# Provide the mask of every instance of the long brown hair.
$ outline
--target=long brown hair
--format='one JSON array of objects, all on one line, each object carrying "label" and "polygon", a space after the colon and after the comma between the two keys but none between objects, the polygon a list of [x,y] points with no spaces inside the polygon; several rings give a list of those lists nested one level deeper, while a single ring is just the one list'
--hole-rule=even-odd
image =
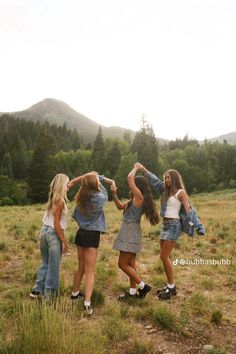
[{"label": "long brown hair", "polygon": [[144,210],[144,214],[147,219],[150,223],[151,225],[155,225],[158,224],[159,220],[159,216],[158,214],[156,205],[154,201],[153,196],[151,191],[147,179],[142,176],[136,176],[134,179],[136,185],[141,192],[144,200],[143,205]]},{"label": "long brown hair", "polygon": [[172,195],[173,195],[180,189],[186,190],[181,176],[177,170],[171,169],[164,172],[163,178],[165,181],[165,177],[167,173],[169,174],[171,179],[171,183],[169,187],[165,185],[165,189],[166,197],[168,198]]},{"label": "long brown hair", "polygon": [[91,214],[91,213],[93,209],[92,200],[93,194],[99,191],[100,191],[98,176],[95,172],[90,172],[86,174],[85,174],[82,180],[82,182],[80,188],[75,197],[75,200],[78,207],[81,213],[86,215]]}]

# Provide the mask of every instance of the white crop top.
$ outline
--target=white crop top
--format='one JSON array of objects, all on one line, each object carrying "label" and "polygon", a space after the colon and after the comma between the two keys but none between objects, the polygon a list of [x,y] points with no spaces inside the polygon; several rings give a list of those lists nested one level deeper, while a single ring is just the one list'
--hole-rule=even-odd
[{"label": "white crop top", "polygon": [[[54,228],[54,217],[51,211],[48,215],[47,210],[44,214],[43,219],[43,221],[42,219],[44,225],[49,226],[53,228]],[[66,205],[64,209],[65,210],[62,210],[60,222],[61,229],[64,230],[67,228],[67,215],[68,209]]]},{"label": "white crop top", "polygon": [[179,219],[180,218],[179,214],[182,203],[179,201],[178,196],[182,189],[179,189],[175,195],[168,198],[167,203],[166,210],[164,216],[164,217],[171,218]]}]

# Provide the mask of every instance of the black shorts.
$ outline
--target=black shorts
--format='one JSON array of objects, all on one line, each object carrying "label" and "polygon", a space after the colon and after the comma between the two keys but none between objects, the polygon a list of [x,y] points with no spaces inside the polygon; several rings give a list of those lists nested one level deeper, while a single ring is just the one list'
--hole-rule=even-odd
[{"label": "black shorts", "polygon": [[85,248],[91,247],[96,248],[100,247],[99,246],[100,240],[100,231],[87,230],[79,229],[76,234],[74,243],[78,246]]}]

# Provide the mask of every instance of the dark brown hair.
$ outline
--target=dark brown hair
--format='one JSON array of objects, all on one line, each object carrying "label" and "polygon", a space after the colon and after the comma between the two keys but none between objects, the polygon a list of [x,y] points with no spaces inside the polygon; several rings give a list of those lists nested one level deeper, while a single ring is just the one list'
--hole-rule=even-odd
[{"label": "dark brown hair", "polygon": [[142,176],[136,176],[134,179],[135,183],[137,187],[141,192],[144,200],[143,205],[144,210],[144,214],[147,219],[150,223],[151,225],[155,225],[158,224],[159,220],[159,216],[157,210],[156,204],[154,201],[153,196],[151,191],[147,179]]}]

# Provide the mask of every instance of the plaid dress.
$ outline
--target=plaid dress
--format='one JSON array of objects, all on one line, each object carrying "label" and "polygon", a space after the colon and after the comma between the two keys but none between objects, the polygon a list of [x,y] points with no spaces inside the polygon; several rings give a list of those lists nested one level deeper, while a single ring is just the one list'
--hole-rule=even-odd
[{"label": "plaid dress", "polygon": [[115,250],[134,253],[141,253],[141,247],[142,239],[140,223],[141,217],[143,213],[143,207],[137,207],[131,204],[124,212],[122,225],[115,241],[114,240],[113,249]]}]

